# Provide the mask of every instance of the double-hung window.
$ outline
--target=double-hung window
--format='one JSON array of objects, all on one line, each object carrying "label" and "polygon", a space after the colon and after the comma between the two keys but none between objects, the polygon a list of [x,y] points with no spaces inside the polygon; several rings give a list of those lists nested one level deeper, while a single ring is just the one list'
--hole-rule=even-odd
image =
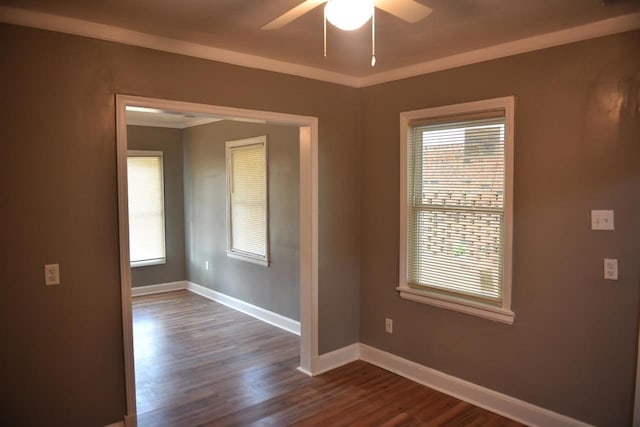
[{"label": "double-hung window", "polygon": [[228,256],[266,266],[269,264],[268,239],[267,170],[267,158],[266,135],[253,138],[226,142],[227,200],[227,223],[228,239],[227,252]]},{"label": "double-hung window", "polygon": [[164,264],[166,260],[165,249],[165,225],[164,202],[163,165],[163,156],[161,151],[129,151],[127,160],[130,257],[131,266],[136,267],[148,265]]},{"label": "double-hung window", "polygon": [[400,283],[398,289],[403,298],[463,312],[507,323],[513,323],[514,314],[511,310],[512,193],[513,183],[513,97],[509,97],[401,113],[401,220]]}]

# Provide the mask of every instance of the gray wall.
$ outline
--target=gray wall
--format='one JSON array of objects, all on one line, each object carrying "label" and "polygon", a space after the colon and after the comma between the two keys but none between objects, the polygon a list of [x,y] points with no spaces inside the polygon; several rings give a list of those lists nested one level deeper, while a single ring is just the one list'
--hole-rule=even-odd
[{"label": "gray wall", "polygon": [[178,129],[128,125],[127,130],[127,142],[129,150],[150,150],[163,152],[164,192],[165,208],[165,230],[166,264],[137,267],[131,269],[132,287],[186,280],[185,257],[184,189],[183,182],[183,163],[182,130]]},{"label": "gray wall", "polygon": [[[300,276],[299,241],[299,131],[298,127],[245,123],[234,121],[222,121],[184,129],[185,185],[185,203],[187,223],[187,268],[188,280],[299,321],[299,280]],[[269,242],[271,264],[265,267],[226,256],[227,242],[225,141],[243,139],[261,135],[267,135],[268,162]],[[209,270],[205,270],[205,261],[209,261]]]},{"label": "gray wall", "polygon": [[[362,158],[362,198],[361,341],[425,365],[589,423],[605,426],[629,426],[631,419],[636,350],[640,272],[640,68],[640,32],[636,31],[445,71],[363,89],[364,131]],[[513,291],[514,324],[510,326],[401,299],[395,289],[398,283],[399,206],[399,112],[510,95],[515,95],[515,209]],[[615,209],[615,232],[590,231],[590,209]],[[620,281],[603,281],[604,257],[619,258]],[[384,333],[384,317],[394,318],[394,334]]]},{"label": "gray wall", "polygon": [[[319,341],[321,354],[359,340],[477,383],[599,425],[625,425],[630,421],[638,308],[640,238],[638,86],[640,32],[633,32],[442,72],[359,90],[290,76],[62,34],[0,24],[2,91],[0,136],[6,160],[0,170],[1,221],[4,226],[0,247],[3,296],[0,300],[0,364],[3,368],[0,425],[106,425],[123,419],[125,399],[119,267],[115,133],[115,93],[119,93],[314,116],[319,117]],[[514,292],[515,325],[508,326],[399,299],[395,290],[398,274],[398,113],[405,110],[516,94],[516,134]],[[610,233],[588,231],[590,208],[615,208],[617,231]],[[51,287],[43,285],[43,263],[60,262],[62,285]],[[620,281],[602,281],[602,257],[620,259]],[[384,316],[395,318],[394,335],[384,334]]]},{"label": "gray wall", "polygon": [[[118,230],[115,115],[115,93],[314,116],[319,117],[319,333],[321,354],[358,341],[359,329],[360,211],[360,90],[338,85],[108,42],[9,25],[0,25],[2,92],[0,112],[5,119],[0,131],[5,161],[0,169],[1,220],[4,227],[0,247],[3,296],[0,300],[0,326],[2,379],[0,425],[27,425],[102,426],[122,420],[125,409],[125,398]],[[43,264],[60,263],[61,286],[44,287]]]}]

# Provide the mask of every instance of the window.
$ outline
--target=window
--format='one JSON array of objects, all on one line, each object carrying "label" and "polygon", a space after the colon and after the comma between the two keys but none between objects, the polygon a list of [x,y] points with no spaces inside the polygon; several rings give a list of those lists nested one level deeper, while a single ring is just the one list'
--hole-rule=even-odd
[{"label": "window", "polygon": [[135,267],[165,263],[165,229],[164,206],[163,157],[162,152],[150,151],[129,151],[127,161],[130,252],[131,267]]},{"label": "window", "polygon": [[511,309],[512,188],[513,170],[513,97],[509,97],[401,113],[401,205],[400,294],[403,298],[509,323],[513,323],[514,315]]},{"label": "window", "polygon": [[228,256],[263,265],[268,267],[267,196],[267,172],[266,135],[253,138],[235,141],[227,141],[226,146],[228,221],[228,243],[227,252]]}]

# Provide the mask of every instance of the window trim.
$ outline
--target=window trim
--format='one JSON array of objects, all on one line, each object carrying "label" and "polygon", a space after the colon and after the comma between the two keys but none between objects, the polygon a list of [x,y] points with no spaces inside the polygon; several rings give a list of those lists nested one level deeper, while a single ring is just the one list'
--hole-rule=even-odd
[{"label": "window trim", "polygon": [[[513,219],[513,175],[514,153],[514,96],[504,97],[404,112],[400,112],[400,236],[399,259],[399,285],[396,289],[400,294],[401,298],[509,324],[513,323],[516,314],[511,310],[512,284]],[[407,149],[410,125],[419,121],[486,112],[504,109],[505,117],[505,183],[504,206],[504,243],[502,305],[498,307],[458,296],[445,294],[425,289],[417,289],[408,283],[408,230],[407,217],[408,213],[407,176]]]},{"label": "window trim", "polygon": [[161,183],[162,221],[162,230],[163,248],[164,256],[160,258],[147,259],[143,260],[133,261],[130,258],[130,267],[134,268],[147,266],[160,265],[166,264],[167,253],[166,248],[166,212],[165,197],[164,174],[164,152],[155,150],[127,150],[127,160],[131,157],[160,157],[160,175]]},{"label": "window trim", "polygon": [[[269,224],[269,202],[268,179],[268,158],[267,139],[266,135],[238,140],[226,141],[225,144],[226,190],[226,205],[227,219],[226,223],[227,241],[227,246],[226,253],[228,257],[248,262],[267,267],[270,265]],[[244,146],[257,145],[261,143],[264,147],[265,179],[264,178],[265,192],[265,256],[242,251],[235,250],[231,247],[232,241],[231,206],[231,149]]]}]

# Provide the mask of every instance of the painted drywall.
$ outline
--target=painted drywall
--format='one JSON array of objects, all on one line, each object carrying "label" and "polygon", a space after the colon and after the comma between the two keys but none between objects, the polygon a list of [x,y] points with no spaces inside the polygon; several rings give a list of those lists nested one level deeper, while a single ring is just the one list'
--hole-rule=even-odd
[{"label": "painted drywall", "polygon": [[133,287],[172,282],[186,280],[185,257],[184,187],[183,182],[183,158],[182,129],[127,125],[127,142],[129,150],[146,150],[163,152],[164,193],[165,209],[165,233],[166,263],[158,265],[135,267],[131,268],[131,279]]},{"label": "painted drywall", "polygon": [[[3,231],[0,243],[3,296],[0,300],[0,336],[3,343],[0,360],[3,367],[0,425],[32,425],[99,426],[121,421],[125,412],[125,396],[118,232],[115,114],[115,93],[119,93],[312,116],[319,117],[319,349],[321,354],[358,341],[359,332],[360,212],[360,92],[356,89],[316,81],[102,41],[15,26],[0,25],[0,68],[3,84],[0,112],[5,119],[0,131],[6,161],[0,169],[0,194]],[[44,287],[43,264],[60,263],[61,286]]]},{"label": "painted drywall", "polygon": [[[300,320],[300,279],[299,166],[299,127],[269,125],[231,121],[222,121],[184,129],[185,187],[185,206],[187,222],[186,238],[187,244],[187,270],[188,280],[295,320]],[[226,253],[227,245],[227,224],[225,142],[253,137],[263,135],[267,137],[268,207],[270,265],[267,267],[228,257]],[[205,261],[209,261],[209,270],[205,268]]]},{"label": "painted drywall", "polygon": [[[636,31],[427,75],[363,89],[362,201],[361,342],[551,410],[600,426],[623,426],[631,423],[637,333],[640,265],[640,95],[640,32]],[[399,112],[511,95],[515,95],[515,175],[513,293],[514,325],[508,325],[401,299],[396,290],[399,274]],[[590,209],[615,209],[615,232],[590,231]],[[604,257],[618,258],[621,278],[616,282],[602,280]],[[384,333],[384,317],[394,319],[394,334]]]},{"label": "painted drywall", "polygon": [[[106,425],[121,420],[125,406],[118,244],[114,93],[120,93],[318,116],[320,138],[319,193],[319,292],[320,354],[359,340],[441,370],[598,425],[626,425],[630,419],[638,298],[638,185],[637,48],[640,36],[635,32],[509,58],[359,90],[272,73],[51,32],[1,25],[3,90],[0,108],[5,119],[0,131],[6,161],[0,171],[0,215],[5,226],[0,244],[3,297],[0,301],[0,337],[5,345],[0,353],[3,375],[1,425]],[[516,94],[516,205],[514,284],[515,325],[507,326],[402,300],[394,290],[398,275],[398,115],[399,111]],[[589,232],[588,209],[616,209],[616,232]],[[602,281],[602,257],[620,259],[620,280],[615,283]],[[42,265],[53,262],[61,263],[61,286],[44,287]],[[394,335],[383,334],[384,316],[394,317]]]}]

